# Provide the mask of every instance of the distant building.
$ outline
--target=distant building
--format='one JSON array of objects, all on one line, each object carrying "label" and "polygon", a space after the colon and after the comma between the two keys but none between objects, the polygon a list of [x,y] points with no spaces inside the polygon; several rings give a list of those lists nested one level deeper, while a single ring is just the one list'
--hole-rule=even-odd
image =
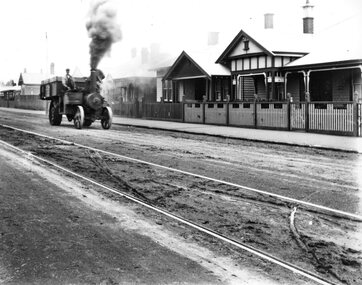
[{"label": "distant building", "polygon": [[29,73],[25,72],[27,73],[21,73],[19,77],[18,84],[21,88],[21,95],[39,95],[40,93],[40,87],[41,81],[51,77],[51,75],[42,73]]},{"label": "distant building", "polygon": [[21,90],[21,87],[19,86],[0,86],[0,98],[2,98],[4,100],[14,100],[16,96],[20,94]]}]

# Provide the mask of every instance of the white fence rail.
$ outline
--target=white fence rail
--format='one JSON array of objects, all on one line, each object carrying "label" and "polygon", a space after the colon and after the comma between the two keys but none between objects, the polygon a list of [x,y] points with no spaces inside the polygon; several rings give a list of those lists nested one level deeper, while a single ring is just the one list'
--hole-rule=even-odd
[{"label": "white fence rail", "polygon": [[353,103],[310,103],[309,106],[309,130],[331,131],[334,132],[353,132]]}]

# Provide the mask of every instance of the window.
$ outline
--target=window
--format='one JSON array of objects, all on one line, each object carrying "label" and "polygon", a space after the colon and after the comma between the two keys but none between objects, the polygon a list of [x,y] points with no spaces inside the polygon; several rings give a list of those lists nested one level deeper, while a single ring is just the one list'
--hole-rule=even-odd
[{"label": "window", "polygon": [[230,87],[231,81],[230,83],[230,78],[216,78],[215,83],[215,97],[216,101],[224,101],[228,99],[227,97],[230,96]]},{"label": "window", "polygon": [[172,102],[172,81],[170,80],[165,80],[163,83],[163,100],[166,102]]},{"label": "window", "polygon": [[229,92],[230,84],[230,79],[224,78],[223,83],[223,97],[226,101],[227,98],[225,98],[229,95],[230,97],[230,90]]},{"label": "window", "polygon": [[216,81],[215,88],[216,101],[221,101],[222,99],[222,81],[221,79],[217,79]]},{"label": "window", "polygon": [[127,102],[127,98],[128,100],[127,95],[127,87],[121,87],[121,95],[122,101]]},{"label": "window", "polygon": [[242,48],[246,51],[249,50],[249,40],[246,40],[245,38],[244,43],[244,48]]}]

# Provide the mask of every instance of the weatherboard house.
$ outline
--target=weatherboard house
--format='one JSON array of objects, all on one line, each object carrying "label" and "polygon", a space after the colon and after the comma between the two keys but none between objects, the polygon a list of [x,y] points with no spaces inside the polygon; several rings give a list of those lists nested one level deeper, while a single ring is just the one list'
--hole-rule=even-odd
[{"label": "weatherboard house", "polygon": [[[310,102],[323,101],[327,102],[361,100],[362,41],[360,35],[352,34],[350,36],[345,33],[349,26],[356,26],[352,19],[318,35],[313,32],[313,18],[310,13],[313,7],[308,1],[303,8],[306,15],[303,19],[303,33],[289,33],[281,32],[273,28],[273,14],[265,14],[264,29],[242,29],[219,55],[212,57],[207,50],[195,55],[184,50],[164,76],[162,89],[172,89],[172,94],[168,97],[180,102],[181,98],[213,102],[224,101],[239,102],[251,102],[255,100],[262,102],[281,102],[289,100],[293,102]],[[343,35],[342,39],[335,35]]]},{"label": "weatherboard house", "polygon": [[225,65],[212,62],[210,59],[217,54],[218,48],[211,46],[206,49],[201,51],[183,51],[166,73],[163,78],[163,89],[167,91],[167,96],[164,96],[166,101],[179,102],[183,101],[185,102],[194,100],[199,101],[221,101],[225,100],[230,96],[231,78],[230,70]]},{"label": "weatherboard house", "polygon": [[302,101],[352,101],[355,95],[361,96],[362,44],[356,38],[342,42],[331,32],[317,36],[308,31],[303,34],[293,34],[289,35],[277,33],[273,29],[260,32],[254,35],[241,30],[239,33],[216,61],[229,66],[235,87],[232,96],[233,100],[239,100],[244,101],[256,99],[262,101],[283,101],[289,99],[297,102]]},{"label": "weatherboard house", "polygon": [[[264,14],[264,29],[258,29],[250,26],[241,30],[220,50],[216,47],[208,47],[200,52],[183,51],[176,60],[167,70],[163,68],[162,85],[158,85],[157,94],[163,94],[164,102],[177,104],[181,101],[182,111],[180,117],[177,112],[167,111],[165,118],[179,119],[185,122],[236,126],[241,127],[289,130],[345,135],[362,136],[362,38],[360,33],[346,33],[361,24],[359,16],[351,17],[320,32],[314,34],[314,19],[311,14],[313,6],[307,0],[304,7],[303,29],[291,33],[274,29],[272,13]],[[165,105],[164,109],[172,110]]]},{"label": "weatherboard house", "polygon": [[24,72],[20,74],[18,82],[18,85],[21,86],[21,95],[31,95],[38,96],[40,93],[40,87],[41,81],[46,79],[50,77],[51,75],[43,73],[32,73]]}]

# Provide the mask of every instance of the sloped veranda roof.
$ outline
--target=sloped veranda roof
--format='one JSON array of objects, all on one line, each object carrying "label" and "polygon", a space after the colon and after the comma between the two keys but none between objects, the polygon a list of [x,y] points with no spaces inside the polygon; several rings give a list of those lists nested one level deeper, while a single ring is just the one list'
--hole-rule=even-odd
[{"label": "sloped veranda roof", "polygon": [[358,32],[353,32],[356,27],[360,27],[362,25],[362,21],[361,17],[351,17],[315,35],[315,38],[310,52],[306,55],[286,65],[286,68],[293,69],[305,67],[330,66],[334,66],[336,67],[354,64],[361,65],[362,63],[362,34]]}]

